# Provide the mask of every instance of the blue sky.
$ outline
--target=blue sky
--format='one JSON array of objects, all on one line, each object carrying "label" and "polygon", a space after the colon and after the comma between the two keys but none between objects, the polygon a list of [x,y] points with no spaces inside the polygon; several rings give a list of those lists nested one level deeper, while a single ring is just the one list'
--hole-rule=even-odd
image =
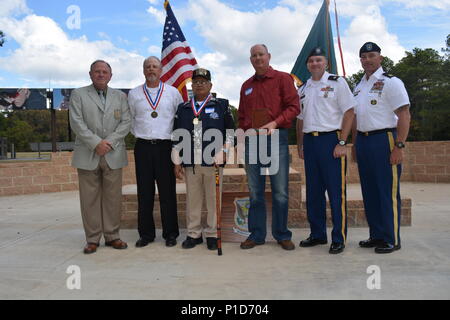
[{"label": "blue sky", "polygon": [[[88,67],[93,60],[101,58],[112,62],[114,76],[110,84],[114,87],[135,87],[143,81],[141,64],[144,58],[150,55],[160,55],[164,15],[163,0],[130,0],[126,1],[86,0],[2,0],[0,11],[0,29],[6,33],[8,39],[0,50],[0,87],[76,87],[89,84]],[[240,86],[253,72],[248,59],[250,46],[255,43],[266,43],[272,54],[272,66],[286,72],[290,71],[321,5],[323,0],[172,0],[171,5],[185,35],[200,65],[212,70],[214,91],[237,104]],[[382,48],[382,53],[397,61],[403,57],[405,50],[411,51],[414,47],[439,49],[444,46],[445,39],[450,30],[450,0],[391,0],[374,0],[369,3],[358,0],[337,0],[340,27],[347,73],[352,74],[360,69],[357,53],[360,46],[366,41],[376,41]],[[66,11],[73,4],[80,9],[81,24],[79,29],[68,28],[67,21],[74,16]],[[331,10],[332,22],[334,28],[334,10]]]}]

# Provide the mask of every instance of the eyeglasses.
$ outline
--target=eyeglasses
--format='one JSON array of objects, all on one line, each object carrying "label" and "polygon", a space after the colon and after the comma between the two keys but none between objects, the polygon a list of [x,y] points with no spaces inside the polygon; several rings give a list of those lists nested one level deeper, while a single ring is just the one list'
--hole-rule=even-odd
[{"label": "eyeglasses", "polygon": [[205,85],[209,83],[209,81],[194,81],[193,80],[192,85],[197,85],[195,86],[201,85]]}]

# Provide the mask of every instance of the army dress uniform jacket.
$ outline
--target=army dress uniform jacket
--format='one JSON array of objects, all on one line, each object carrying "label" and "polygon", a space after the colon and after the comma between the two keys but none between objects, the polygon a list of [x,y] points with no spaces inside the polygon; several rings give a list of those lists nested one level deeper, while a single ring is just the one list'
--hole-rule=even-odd
[{"label": "army dress uniform jacket", "polygon": [[403,83],[399,78],[391,76],[384,72],[382,66],[367,80],[365,74],[354,90],[354,95],[357,102],[357,106],[355,110],[357,122],[357,130],[361,132],[368,132],[376,130],[396,128],[398,119],[394,111],[400,107],[410,104],[407,92]]},{"label": "army dress uniform jacket", "polygon": [[[219,98],[211,98],[209,102],[204,106],[198,118],[202,125],[202,156],[205,148],[214,141],[203,141],[203,136],[208,129],[217,129],[221,131],[223,136],[223,143],[224,145],[227,139],[226,132],[227,129],[235,129],[234,119],[230,109],[228,100]],[[193,121],[195,116],[191,106],[191,101],[182,103],[178,107],[174,122],[174,130],[179,129],[185,129],[190,132],[191,142],[191,163],[181,163],[185,167],[190,167],[194,166],[194,125]],[[211,166],[214,165],[205,163],[203,156],[202,158],[202,166]],[[178,142],[179,141],[174,141],[174,147]]]},{"label": "army dress uniform jacket", "polygon": [[72,92],[70,100],[70,125],[76,135],[74,150],[72,161],[72,166],[79,169],[90,170],[94,170],[98,167],[100,156],[96,154],[95,149],[98,144],[103,140],[109,141],[112,145],[112,150],[105,155],[105,159],[108,165],[112,169],[118,169],[124,167],[128,164],[125,142],[124,139],[130,130],[131,122],[131,118],[128,104],[126,96],[123,92],[108,87],[105,106],[102,102],[97,91],[93,85],[76,89]]}]

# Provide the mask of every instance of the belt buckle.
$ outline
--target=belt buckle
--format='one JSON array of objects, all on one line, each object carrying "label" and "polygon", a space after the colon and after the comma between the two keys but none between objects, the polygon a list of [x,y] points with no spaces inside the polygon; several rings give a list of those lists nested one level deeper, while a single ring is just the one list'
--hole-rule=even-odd
[{"label": "belt buckle", "polygon": [[319,132],[315,131],[311,133],[313,134],[312,135],[316,137],[319,136]]},{"label": "belt buckle", "polygon": [[369,132],[364,132],[364,134],[365,136],[369,136]]}]

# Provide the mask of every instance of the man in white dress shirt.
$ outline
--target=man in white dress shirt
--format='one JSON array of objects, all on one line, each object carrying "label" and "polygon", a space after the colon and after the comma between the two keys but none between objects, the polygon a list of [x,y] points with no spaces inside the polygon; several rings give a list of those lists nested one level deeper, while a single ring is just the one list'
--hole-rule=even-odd
[{"label": "man in white dress shirt", "polygon": [[302,108],[297,121],[297,136],[299,157],[305,162],[307,216],[310,224],[311,234],[307,239],[300,242],[300,247],[309,247],[327,243],[326,214],[326,204],[325,191],[327,191],[330,204],[333,224],[332,243],[329,250],[329,254],[337,254],[343,251],[345,247],[347,231],[346,184],[346,141],[351,129],[354,116],[355,101],[346,81],[341,77],[329,74],[325,70],[328,63],[325,51],[319,47],[312,50],[307,60],[307,67],[312,76],[299,90],[300,100]]},{"label": "man in white dress shirt", "polygon": [[355,148],[353,152],[357,159],[365,210],[370,232],[369,240],[360,241],[359,246],[367,248],[375,248],[375,253],[390,253],[401,248],[400,237],[400,213],[401,209],[400,186],[401,164],[403,157],[403,150],[408,134],[410,122],[409,98],[404,85],[401,80],[384,72],[381,66],[382,59],[380,46],[372,42],[367,42],[360,48],[360,58],[365,74],[353,92],[357,100],[356,115],[356,121],[353,132]]},{"label": "man in white dress shirt", "polygon": [[171,139],[175,114],[178,105],[184,101],[177,89],[160,81],[162,70],[161,62],[157,57],[151,56],[144,61],[143,71],[146,82],[130,91],[128,97],[132,119],[131,133],[137,138],[134,152],[135,158],[138,195],[138,226],[139,238],[135,247],[143,247],[154,241],[155,235],[155,227],[153,215],[155,188],[155,180],[158,188],[163,234],[167,247],[175,246],[179,231],[177,218],[176,183],[174,172],[174,167],[171,157],[172,144]]}]

